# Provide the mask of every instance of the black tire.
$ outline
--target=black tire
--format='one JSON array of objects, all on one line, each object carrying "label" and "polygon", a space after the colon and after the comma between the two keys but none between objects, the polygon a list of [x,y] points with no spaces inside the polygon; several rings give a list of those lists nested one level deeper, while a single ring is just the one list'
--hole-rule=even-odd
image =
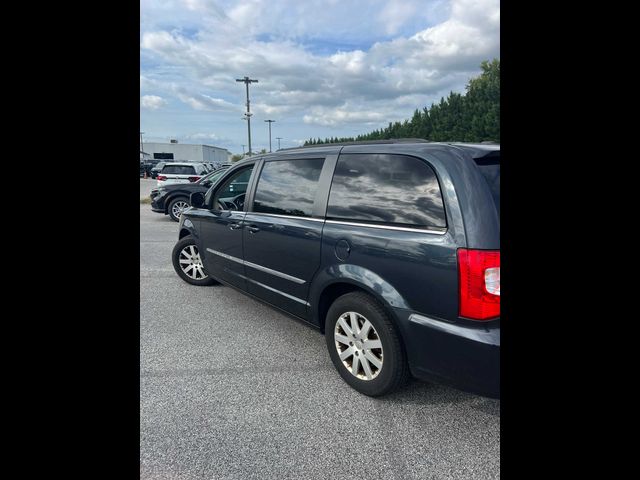
[{"label": "black tire", "polygon": [[[183,280],[192,285],[201,286],[208,286],[218,283],[208,275],[202,266],[200,269],[207,276],[202,278],[193,278],[186,273],[181,267],[180,258],[181,260],[181,254],[185,248],[192,246],[195,252],[198,253],[197,246],[194,239],[190,234],[177,242],[172,251],[172,261],[175,271]],[[191,267],[190,271],[196,270],[196,267]],[[198,276],[199,272],[194,274],[194,276]],[[182,256],[182,260],[188,259]]]},{"label": "black tire", "polygon": [[188,204],[189,204],[189,200],[185,197],[178,197],[173,199],[172,199],[168,206],[167,210],[170,218],[175,221],[179,222],[180,217],[175,215],[173,211],[175,204],[179,202],[184,202]]},{"label": "black tire", "polygon": [[[390,393],[406,383],[410,376],[405,352],[398,333],[389,316],[381,304],[371,296],[363,292],[353,292],[344,295],[335,300],[328,311],[325,324],[325,335],[327,346],[331,359],[339,373],[348,384],[361,393],[374,397]],[[369,380],[361,379],[352,374],[340,358],[334,335],[339,317],[348,312],[355,312],[363,317],[371,323],[382,345],[382,365],[375,377]]]}]

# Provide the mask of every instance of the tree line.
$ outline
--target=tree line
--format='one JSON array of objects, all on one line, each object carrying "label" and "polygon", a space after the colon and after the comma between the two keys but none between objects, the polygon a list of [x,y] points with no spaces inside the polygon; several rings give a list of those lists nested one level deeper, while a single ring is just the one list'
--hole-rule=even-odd
[{"label": "tree line", "polygon": [[491,141],[500,142],[500,59],[481,62],[482,73],[477,77],[471,79],[467,85],[465,95],[451,92],[447,98],[441,98],[440,102],[422,110],[416,109],[411,119],[400,122],[389,122],[388,127],[355,137],[337,137],[310,139],[304,142],[304,146],[311,145],[356,141],[379,140],[397,138],[418,138],[434,141],[455,141],[474,142]]}]

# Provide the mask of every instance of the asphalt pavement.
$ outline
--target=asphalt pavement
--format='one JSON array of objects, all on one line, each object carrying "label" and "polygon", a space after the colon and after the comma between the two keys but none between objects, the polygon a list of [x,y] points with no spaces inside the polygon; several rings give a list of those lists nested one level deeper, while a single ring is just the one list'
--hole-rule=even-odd
[{"label": "asphalt pavement", "polygon": [[140,177],[140,198],[148,198],[152,189],[157,187],[157,180],[149,178],[145,179]]},{"label": "asphalt pavement", "polygon": [[[434,384],[414,381],[394,394],[375,399],[357,393],[340,378],[329,358],[321,333],[225,286],[196,287],[183,282],[174,272],[169,255],[177,238],[177,223],[140,204],[140,479],[149,479],[387,479],[480,479],[499,478],[500,438],[500,402]],[[155,181],[141,179],[141,198],[153,188]]]}]

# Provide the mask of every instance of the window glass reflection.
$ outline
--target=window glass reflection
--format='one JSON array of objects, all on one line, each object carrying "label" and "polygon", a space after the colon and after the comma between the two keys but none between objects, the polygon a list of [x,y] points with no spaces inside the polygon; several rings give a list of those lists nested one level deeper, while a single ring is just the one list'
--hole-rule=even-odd
[{"label": "window glass reflection", "polygon": [[363,221],[373,223],[388,223],[418,227],[446,227],[446,222],[442,197],[436,175],[430,166],[420,159],[401,155],[373,154],[352,154],[339,156],[331,188],[327,212],[327,218]]},{"label": "window glass reflection", "polygon": [[311,216],[319,179],[324,159],[306,159],[304,160],[291,160],[266,162],[262,170],[256,191],[253,210],[257,212],[297,216]]}]

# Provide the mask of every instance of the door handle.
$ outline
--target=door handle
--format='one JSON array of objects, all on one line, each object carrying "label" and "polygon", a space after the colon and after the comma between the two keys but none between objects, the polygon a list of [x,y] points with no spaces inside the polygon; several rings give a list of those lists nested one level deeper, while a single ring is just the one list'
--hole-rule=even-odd
[{"label": "door handle", "polygon": [[254,225],[250,225],[246,228],[250,231],[249,232],[253,234],[254,233],[258,232],[261,229]]},{"label": "door handle", "polygon": [[229,225],[229,227],[231,230],[235,230],[241,228],[242,226],[242,222],[238,223],[234,223]]}]

